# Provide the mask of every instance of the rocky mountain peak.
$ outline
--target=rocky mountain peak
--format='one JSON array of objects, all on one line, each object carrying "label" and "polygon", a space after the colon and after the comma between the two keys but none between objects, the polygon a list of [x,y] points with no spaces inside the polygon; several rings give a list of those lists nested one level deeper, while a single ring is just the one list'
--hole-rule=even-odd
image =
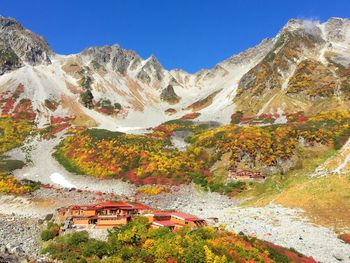
[{"label": "rocky mountain peak", "polygon": [[15,30],[23,30],[24,28],[17,20],[11,17],[7,18],[0,16],[0,26],[2,29]]},{"label": "rocky mountain peak", "polygon": [[272,47],[273,43],[273,39],[269,38],[265,38],[267,39],[262,40],[257,46],[250,48],[235,55],[234,55],[220,63],[222,65],[226,67],[234,66],[235,65],[250,62],[250,61],[261,57],[265,54],[266,54],[268,50]]},{"label": "rocky mountain peak", "polygon": [[122,74],[126,73],[129,67],[133,71],[139,64],[140,66],[141,59],[135,51],[121,48],[119,45],[116,44],[111,46],[93,47],[85,49],[81,54],[82,56],[86,57],[90,60],[92,60],[97,63],[105,66],[110,65],[112,69]]},{"label": "rocky mountain peak", "polygon": [[335,42],[343,42],[347,40],[350,42],[350,37],[349,39],[348,35],[350,31],[350,19],[339,18],[333,17],[328,20],[324,25],[325,25],[325,30],[327,34],[327,40]]},{"label": "rocky mountain peak", "polygon": [[312,36],[316,41],[321,41],[322,37],[322,33],[321,26],[320,22],[318,20],[298,19],[292,19],[287,22],[287,23],[282,29],[279,33],[277,37],[279,37],[287,34],[291,34],[298,35],[302,37],[308,36]]},{"label": "rocky mountain peak", "polygon": [[153,80],[161,81],[164,77],[164,69],[163,67],[154,55],[151,55],[146,61],[144,65],[142,67],[137,76],[139,79],[148,84]]},{"label": "rocky mountain peak", "polygon": [[[42,102],[47,98],[59,101],[60,94],[64,94],[71,104],[75,103],[76,98],[84,84],[83,80],[92,80],[91,91],[95,101],[106,98],[113,102],[123,102],[125,120],[133,118],[143,111],[153,111],[160,118],[164,118],[164,108],[172,104],[177,117],[186,114],[192,104],[201,105],[196,111],[201,114],[198,120],[210,120],[214,114],[224,123],[229,122],[233,108],[252,114],[274,112],[279,108],[285,112],[310,111],[304,104],[294,104],[301,98],[310,104],[322,100],[331,100],[336,97],[349,99],[349,62],[350,24],[348,19],[333,18],[324,23],[314,21],[291,19],[276,37],[264,40],[255,46],[228,58],[209,69],[204,69],[192,74],[179,69],[167,71],[154,55],[146,59],[141,58],[135,51],[123,48],[117,44],[104,46],[87,48],[79,54],[67,56],[59,56],[52,62],[54,66],[47,69],[43,66],[32,69],[31,65],[50,63],[50,57],[53,53],[44,39],[28,30],[14,19],[0,17],[0,74],[9,73],[0,78],[0,84],[15,90],[16,86],[21,83],[33,94],[38,90],[37,82],[41,82],[41,91],[38,95],[43,96]],[[7,83],[10,78],[16,81],[16,85]],[[42,110],[38,102],[35,110]],[[62,89],[65,83],[69,91]],[[22,66],[24,70],[14,70]],[[29,99],[36,97],[30,94]]]},{"label": "rocky mountain peak", "polygon": [[[282,29],[279,34],[280,35],[287,32],[294,32],[312,35],[315,37],[320,38],[323,36],[326,40],[334,42],[341,42],[346,41],[347,35],[350,31],[350,19],[333,17],[323,23],[319,23],[321,22],[317,20],[301,19],[290,19]],[[322,34],[325,33],[325,35]]]},{"label": "rocky mountain peak", "polygon": [[158,60],[154,55],[151,55],[147,60],[147,61],[144,66],[144,67],[153,68],[156,70],[163,70],[163,67]]},{"label": "rocky mountain peak", "polygon": [[40,36],[23,27],[20,23],[13,18],[8,18],[0,17],[0,39],[3,45],[11,48],[16,55],[20,58],[20,60],[31,65],[46,64],[50,64],[51,62],[50,58],[53,54],[53,52],[46,41]]}]

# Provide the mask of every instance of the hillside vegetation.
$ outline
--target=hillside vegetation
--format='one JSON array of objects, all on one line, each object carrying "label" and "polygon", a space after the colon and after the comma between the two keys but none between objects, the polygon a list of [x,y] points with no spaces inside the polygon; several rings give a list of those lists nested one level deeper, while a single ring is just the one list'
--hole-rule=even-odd
[{"label": "hillside vegetation", "polygon": [[19,181],[11,175],[11,171],[15,169],[21,168],[25,164],[21,161],[17,160],[12,160],[3,155],[5,152],[21,145],[32,129],[32,124],[25,120],[21,119],[16,119],[8,117],[0,118],[0,192],[9,193],[13,193],[18,194],[27,193],[33,191],[39,187],[38,183],[33,182],[26,180]]},{"label": "hillside vegetation", "polygon": [[184,262],[213,263],[244,262],[274,262],[278,263],[297,262],[315,262],[312,258],[308,258],[298,253],[292,249],[285,249],[257,239],[248,237],[243,234],[236,234],[223,230],[216,230],[211,227],[204,227],[193,230],[186,227],[176,232],[172,232],[167,228],[153,229],[149,227],[147,218],[139,217],[127,225],[115,228],[109,233],[108,241],[101,241],[89,238],[88,232],[77,232],[57,237],[52,240],[45,243],[42,252],[49,255],[54,259],[60,260],[64,262],[102,262],[106,263],[113,262],[152,262],[161,263],[165,262],[178,263]]},{"label": "hillside vegetation", "polygon": [[[114,177],[126,179],[137,184],[177,184],[193,182],[200,185],[206,189],[231,194],[243,191],[252,187],[253,183],[229,181],[227,177],[228,170],[232,167],[260,171],[269,176],[276,174],[283,175],[290,171],[304,169],[303,162],[305,149],[318,149],[322,152],[327,152],[341,147],[350,135],[350,115],[346,112],[329,112],[310,117],[306,117],[302,115],[289,115],[287,124],[276,124],[264,126],[248,126],[232,125],[209,129],[209,126],[197,125],[190,121],[172,121],[155,128],[152,133],[145,135],[132,135],[93,129],[75,132],[63,140],[58,147],[54,155],[70,172],[98,177]],[[186,151],[177,150],[171,143],[170,139],[174,130],[189,130],[193,132],[192,136],[185,138],[189,145]],[[224,168],[216,165],[226,157]]]}]

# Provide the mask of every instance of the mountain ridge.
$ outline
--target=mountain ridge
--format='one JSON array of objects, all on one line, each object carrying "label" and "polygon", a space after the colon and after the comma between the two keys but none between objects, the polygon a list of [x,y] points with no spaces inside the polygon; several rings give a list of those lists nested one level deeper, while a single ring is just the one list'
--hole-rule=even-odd
[{"label": "mountain ridge", "polygon": [[[193,74],[180,69],[166,70],[154,55],[144,59],[132,50],[122,48],[118,45],[85,48],[80,53],[69,55],[60,55],[55,53],[43,38],[26,29],[14,19],[0,17],[0,44],[4,42],[0,60],[0,91],[14,93],[17,86],[23,84],[26,90],[19,99],[32,99],[33,110],[37,112],[37,122],[46,124],[51,116],[70,116],[85,120],[90,124],[114,130],[119,126],[148,127],[195,112],[199,121],[217,121],[224,124],[230,122],[230,116],[236,111],[243,111],[245,116],[266,113],[282,113],[305,111],[308,115],[324,110],[327,101],[336,108],[345,108],[349,105],[350,89],[350,79],[348,75],[350,47],[350,19],[332,18],[325,22],[290,19],[274,38],[265,39],[255,46],[223,60],[210,69],[202,69]],[[52,101],[59,105],[58,110],[49,110],[45,105],[45,101]],[[109,105],[116,104],[122,105],[121,109],[112,109]],[[309,82],[317,78],[318,82],[312,86]],[[200,105],[198,112],[190,105]],[[321,73],[315,76],[315,68]],[[104,100],[109,109],[98,106],[105,105]],[[82,99],[91,100],[82,103]],[[92,106],[87,108],[81,104]]]}]

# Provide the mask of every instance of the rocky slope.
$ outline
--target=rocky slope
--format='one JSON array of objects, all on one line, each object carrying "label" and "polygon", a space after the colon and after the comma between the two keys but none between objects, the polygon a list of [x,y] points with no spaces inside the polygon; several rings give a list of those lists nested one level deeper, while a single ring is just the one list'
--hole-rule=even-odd
[{"label": "rocky slope", "polygon": [[[333,18],[322,24],[316,21],[290,20],[275,38],[263,40],[259,45],[229,58],[210,69],[201,70],[193,75],[181,70],[166,70],[154,56],[144,60],[134,51],[124,49],[117,45],[89,48],[76,55],[59,55],[54,53],[43,38],[26,29],[14,19],[0,17],[0,106],[2,114],[10,114],[24,99],[30,99],[39,124],[44,125],[50,122],[51,116],[75,117],[76,123],[117,130],[121,127],[150,127],[171,119],[179,118],[186,114],[194,112],[200,113],[196,120],[203,121],[217,121],[227,124],[233,111],[242,110],[246,116],[267,113],[277,113],[302,111],[311,114],[332,108],[340,110],[348,108],[350,95],[350,19]],[[9,107],[8,100],[16,91],[19,84],[23,84],[24,90]]]},{"label": "rocky slope", "polygon": [[350,21],[346,19],[333,18],[322,24],[312,21],[290,20],[274,39],[274,43],[268,54],[256,65],[245,74],[239,82],[238,93],[235,100],[239,108],[254,114],[259,109],[258,113],[264,113],[277,112],[278,108],[289,112],[304,111],[312,114],[329,109],[330,104],[335,109],[345,108],[349,105],[348,96],[349,77]]}]

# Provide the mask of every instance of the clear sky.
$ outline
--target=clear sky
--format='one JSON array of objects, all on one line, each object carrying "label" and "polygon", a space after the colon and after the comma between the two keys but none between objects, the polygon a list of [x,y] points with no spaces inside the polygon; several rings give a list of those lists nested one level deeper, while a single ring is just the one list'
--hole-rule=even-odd
[{"label": "clear sky", "polygon": [[110,45],[117,43],[124,48],[133,49],[145,59],[153,53],[166,69],[181,68],[190,72],[194,72],[202,68],[209,68],[222,60],[257,44],[264,38],[273,37],[290,18],[300,18],[317,19],[324,21],[333,16],[350,18],[350,0],[281,0],[270,1],[256,0],[161,0],[79,0],[29,0],[0,0],[0,15],[13,17],[20,21],[24,26],[41,35],[47,40],[55,52],[62,54],[78,53],[85,48],[92,46]]}]

